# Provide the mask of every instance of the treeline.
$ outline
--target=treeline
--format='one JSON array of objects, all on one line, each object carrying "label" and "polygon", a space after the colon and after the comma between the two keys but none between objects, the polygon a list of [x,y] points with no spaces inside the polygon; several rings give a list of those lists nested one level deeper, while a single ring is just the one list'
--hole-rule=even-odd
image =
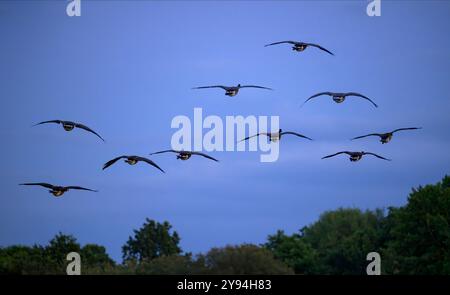
[{"label": "treeline", "polygon": [[446,176],[441,182],[412,190],[404,207],[362,211],[358,209],[339,209],[323,213],[316,222],[301,229],[296,233],[288,235],[281,231],[269,236],[264,244],[258,245],[247,244],[214,248],[203,254],[195,255],[183,252],[179,246],[180,238],[168,222],[160,223],[147,219],[142,227],[134,232],[122,248],[123,260],[121,264],[114,263],[102,245],[88,244],[82,247],[72,235],[57,234],[46,246],[12,246],[0,248],[0,274],[65,274],[67,262],[66,255],[70,252],[80,252],[82,274],[366,274],[367,261],[366,257],[369,252],[378,252],[381,256],[382,274],[450,274],[450,177]]}]

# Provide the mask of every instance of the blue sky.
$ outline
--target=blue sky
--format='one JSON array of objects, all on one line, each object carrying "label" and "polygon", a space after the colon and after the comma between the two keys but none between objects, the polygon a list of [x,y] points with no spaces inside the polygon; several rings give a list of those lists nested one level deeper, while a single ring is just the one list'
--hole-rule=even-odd
[{"label": "blue sky", "polygon": [[[98,243],[106,246],[113,259],[120,260],[122,246],[135,228],[140,228],[146,217],[160,221],[168,220],[179,233],[183,250],[197,253],[213,247],[246,242],[261,243],[279,228],[291,233],[316,220],[322,212],[340,207],[381,208],[404,205],[412,187],[439,181],[450,169],[450,93],[449,73],[450,65],[450,1],[382,1],[382,15],[373,19],[366,15],[366,1],[82,1],[82,17],[70,18],[65,13],[66,1],[0,1],[0,98],[0,127],[2,162],[0,181],[0,245],[46,243],[59,231],[75,235],[81,243]],[[152,158],[166,171],[165,175],[143,164],[133,167],[120,163],[105,171],[101,170],[102,164],[113,157],[124,154],[145,154],[170,147],[172,117],[179,115],[193,116],[194,107],[202,107],[204,115],[257,115],[279,115],[281,128],[303,133],[316,140],[312,142],[285,137],[281,143],[280,160],[274,163],[260,163],[258,152],[211,152],[221,163],[195,158],[185,162],[177,161],[174,155],[157,155]],[[18,187],[18,183],[37,181],[66,185],[80,185],[96,189],[100,193],[70,192],[56,200],[42,188]],[[380,106],[378,110],[365,101],[351,98],[341,105],[323,97],[299,107],[308,96],[322,91],[358,91],[370,97]],[[240,83],[273,87],[275,92],[245,89],[235,98],[226,98],[220,90],[190,90],[194,86],[219,84],[234,85]],[[67,133],[55,124],[30,128],[33,123],[51,119],[75,120],[90,126],[106,139],[105,145],[93,135],[77,130]],[[371,151],[393,159],[387,162],[368,157],[353,164],[344,156],[321,161],[322,156],[346,149]],[[400,133],[388,145],[381,145],[375,137],[351,142],[353,136],[419,125],[423,130]],[[282,40],[295,40],[318,43],[337,54],[333,56],[312,48],[296,54],[286,45],[264,48],[265,44]]]}]

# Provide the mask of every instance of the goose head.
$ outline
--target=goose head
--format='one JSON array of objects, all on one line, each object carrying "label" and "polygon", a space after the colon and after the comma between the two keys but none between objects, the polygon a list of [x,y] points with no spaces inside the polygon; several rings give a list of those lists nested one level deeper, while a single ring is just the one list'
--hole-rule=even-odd
[{"label": "goose head", "polygon": [[344,102],[345,98],[345,95],[341,94],[337,94],[333,95],[333,101],[337,102],[335,103],[340,103]]},{"label": "goose head", "polygon": [[132,158],[128,158],[124,161],[130,165],[135,165],[138,161],[136,159]]},{"label": "goose head", "polygon": [[380,141],[382,144],[386,144],[386,143],[390,142],[391,138],[392,140],[393,133],[385,133],[387,134],[383,134],[381,137]]},{"label": "goose head", "polygon": [[225,95],[232,97],[237,95],[239,91],[240,84],[239,83],[238,87],[234,87],[227,90],[226,91]]},{"label": "goose head", "polygon": [[278,129],[280,130],[278,132],[270,133],[269,136],[269,141],[272,142],[276,142],[280,140],[281,139],[281,135],[282,129]]},{"label": "goose head", "polygon": [[68,190],[62,187],[54,187],[53,189],[49,191],[54,197],[59,197],[63,195],[63,194]]},{"label": "goose head", "polygon": [[364,152],[362,151],[360,152],[354,153],[350,155],[350,160],[351,162],[355,162],[361,160],[362,157]]},{"label": "goose head", "polygon": [[75,124],[70,122],[64,122],[62,125],[64,129],[64,130],[68,131],[72,131],[75,127]]},{"label": "goose head", "polygon": [[189,153],[181,153],[177,155],[177,159],[184,160],[188,160],[191,156],[191,154]]},{"label": "goose head", "polygon": [[292,50],[300,52],[304,51],[307,47],[307,45],[305,44],[295,44],[292,48]]}]

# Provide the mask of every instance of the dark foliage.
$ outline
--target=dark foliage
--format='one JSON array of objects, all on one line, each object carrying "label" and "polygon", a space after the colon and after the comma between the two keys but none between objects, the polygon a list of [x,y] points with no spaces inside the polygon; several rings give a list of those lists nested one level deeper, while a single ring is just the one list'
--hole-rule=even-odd
[{"label": "dark foliage", "polygon": [[117,266],[106,252],[103,246],[91,244],[81,247],[73,236],[59,233],[45,246],[22,246],[18,245],[0,248],[0,274],[64,274],[67,266],[66,255],[70,252],[79,252],[82,259],[82,274],[294,274],[365,274],[367,265],[366,257],[369,252],[377,252],[381,254],[382,274],[450,274],[450,177],[446,176],[441,182],[412,190],[406,205],[398,208],[389,208],[386,213],[382,210],[339,209],[323,213],[316,222],[303,228],[292,235],[288,235],[281,231],[269,236],[267,242],[261,246],[247,244],[217,248],[213,248],[206,253],[194,257],[189,253],[183,254],[179,246],[180,238],[168,222],[159,223],[148,219],[140,229],[135,231],[123,247],[123,264]]}]

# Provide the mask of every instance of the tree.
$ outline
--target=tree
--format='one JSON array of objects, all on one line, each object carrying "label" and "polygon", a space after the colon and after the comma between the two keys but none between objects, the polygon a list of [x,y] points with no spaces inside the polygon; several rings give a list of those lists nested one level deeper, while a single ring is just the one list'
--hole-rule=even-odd
[{"label": "tree", "polygon": [[388,219],[388,239],[387,246],[382,256],[386,258],[386,272],[396,274],[450,274],[450,177],[445,176],[442,181],[434,185],[429,185],[412,190],[412,192],[409,196],[407,205],[400,208],[390,208]]},{"label": "tree", "polygon": [[317,252],[318,264],[317,272],[323,274],[365,274],[367,264],[366,257],[369,252],[377,251],[381,251],[381,236],[384,217],[383,211],[378,209],[374,211],[368,211],[363,212],[359,209],[341,209],[333,211],[329,211],[322,214],[317,222],[310,226],[306,227],[301,230],[301,234],[307,243]]},{"label": "tree", "polygon": [[178,245],[180,241],[177,231],[170,232],[172,226],[166,221],[162,223],[156,222],[147,218],[143,226],[138,230],[134,230],[134,237],[130,236],[126,244],[122,248],[123,257],[124,261],[133,260],[140,262],[144,260],[150,260],[158,257],[177,254],[181,253],[182,251]]},{"label": "tree", "polygon": [[273,253],[274,257],[286,263],[289,267],[293,268],[296,274],[309,274],[314,273],[315,267],[317,263],[317,252],[298,234],[294,234],[290,236],[286,235],[283,231],[277,231],[277,233],[268,237],[268,241],[263,246]]},{"label": "tree", "polygon": [[136,274],[155,275],[184,275],[195,274],[200,272],[197,266],[197,262],[193,260],[191,255],[177,255],[163,256],[152,259],[148,261],[142,261],[136,268]]},{"label": "tree", "polygon": [[280,261],[276,260],[271,252],[264,248],[249,244],[242,244],[244,245],[232,246],[227,246],[223,248],[213,248],[204,255],[199,255],[197,258],[198,265],[204,265],[204,272],[207,274],[220,274],[225,275],[230,274],[239,275],[244,274],[248,275],[281,274],[294,274],[293,270]]},{"label": "tree", "polygon": [[363,212],[358,209],[339,209],[334,211],[328,211],[322,214],[316,222],[301,229],[299,233],[287,236],[280,230],[274,236],[269,236],[268,241],[264,246],[272,252],[276,258],[282,261],[294,269],[297,274],[365,274],[367,264],[366,257],[369,252],[381,251],[384,215],[382,210],[370,211]]},{"label": "tree", "polygon": [[12,246],[4,248],[0,248],[0,274],[49,274],[56,273],[49,258],[44,255],[44,249],[40,246],[34,246],[30,247],[26,246]]},{"label": "tree", "polygon": [[80,257],[81,255],[81,260],[83,267],[86,266],[90,268],[98,268],[103,269],[109,267],[114,266],[114,262],[109,256],[106,252],[105,247],[99,245],[93,244],[87,244],[81,248]]},{"label": "tree", "polygon": [[66,235],[59,232],[51,241],[50,239],[49,245],[44,248],[44,254],[48,257],[54,262],[55,266],[59,268],[65,272],[65,266],[67,262],[66,258],[68,253],[73,252],[80,253],[81,248],[79,243],[77,242],[75,237],[71,235]]}]

